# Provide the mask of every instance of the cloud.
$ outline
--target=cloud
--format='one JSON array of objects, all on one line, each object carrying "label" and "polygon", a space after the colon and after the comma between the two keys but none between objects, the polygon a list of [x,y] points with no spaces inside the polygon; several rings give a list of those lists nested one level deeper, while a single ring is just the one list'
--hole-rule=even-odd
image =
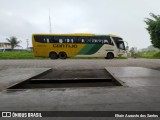
[{"label": "cloud", "polygon": [[31,35],[34,33],[49,33],[49,8],[50,12],[52,27],[52,33],[76,33],[85,32],[101,34],[116,34],[123,37],[126,41],[127,40],[130,46],[137,46],[138,48],[142,48],[146,47],[150,45],[150,38],[145,28],[146,26],[144,22],[144,18],[149,17],[149,13],[152,12],[158,14],[160,10],[159,6],[160,2],[159,0],[26,0],[28,1],[22,0],[13,0],[15,1],[7,0],[0,0],[0,25],[1,27],[0,32],[1,36],[16,36],[23,41],[23,46],[26,46],[26,39],[30,39],[30,46],[31,44]]}]

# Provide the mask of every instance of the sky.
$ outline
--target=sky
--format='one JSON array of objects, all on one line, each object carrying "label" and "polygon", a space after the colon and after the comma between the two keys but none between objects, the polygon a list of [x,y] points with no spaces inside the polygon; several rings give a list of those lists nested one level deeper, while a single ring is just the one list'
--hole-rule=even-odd
[{"label": "sky", "polygon": [[22,41],[20,45],[24,48],[26,48],[27,44],[26,40],[29,39],[29,46],[32,46],[31,38],[32,34],[37,33],[49,33],[49,14],[50,12],[52,33],[83,33],[106,34],[113,34],[117,35],[121,37],[129,43],[129,47],[137,47],[138,49],[145,48],[151,45],[150,37],[146,29],[145,18],[150,18],[149,13],[153,13],[157,15],[160,14],[160,0],[0,0],[0,42],[4,41],[8,38],[12,36],[16,36],[20,40]]}]

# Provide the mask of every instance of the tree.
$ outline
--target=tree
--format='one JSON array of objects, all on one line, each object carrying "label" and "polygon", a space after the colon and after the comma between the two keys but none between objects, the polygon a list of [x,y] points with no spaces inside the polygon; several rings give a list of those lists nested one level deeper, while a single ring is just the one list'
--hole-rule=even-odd
[{"label": "tree", "polygon": [[20,47],[19,43],[22,41],[18,41],[16,37],[12,36],[13,37],[7,38],[7,41],[11,44],[11,48],[14,49],[16,47]]},{"label": "tree", "polygon": [[137,54],[137,48],[133,47],[132,47],[129,52],[131,53],[131,57],[132,57],[136,58]]},{"label": "tree", "polygon": [[147,18],[146,18],[144,22],[147,24],[147,28],[146,28],[148,31],[150,35],[151,42],[153,45],[155,47],[160,49],[160,15],[156,15],[152,13],[150,13],[150,15],[152,18],[153,19]]}]

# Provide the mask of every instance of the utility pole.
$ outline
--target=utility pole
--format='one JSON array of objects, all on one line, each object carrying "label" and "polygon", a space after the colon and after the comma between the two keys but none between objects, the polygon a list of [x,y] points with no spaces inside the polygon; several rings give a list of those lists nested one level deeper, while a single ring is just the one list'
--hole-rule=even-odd
[{"label": "utility pole", "polygon": [[49,33],[52,33],[52,28],[51,21],[50,12],[50,8],[49,11]]},{"label": "utility pole", "polygon": [[27,39],[26,38],[27,46],[27,50],[29,45],[29,40]]}]

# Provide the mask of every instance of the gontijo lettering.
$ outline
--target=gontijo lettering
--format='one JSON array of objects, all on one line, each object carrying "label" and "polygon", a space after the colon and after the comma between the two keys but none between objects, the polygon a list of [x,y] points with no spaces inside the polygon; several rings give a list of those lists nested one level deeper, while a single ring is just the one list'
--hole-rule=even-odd
[{"label": "gontijo lettering", "polygon": [[75,45],[71,44],[73,45],[69,44],[53,44],[53,47],[56,48],[77,48],[77,45],[73,44]]}]

